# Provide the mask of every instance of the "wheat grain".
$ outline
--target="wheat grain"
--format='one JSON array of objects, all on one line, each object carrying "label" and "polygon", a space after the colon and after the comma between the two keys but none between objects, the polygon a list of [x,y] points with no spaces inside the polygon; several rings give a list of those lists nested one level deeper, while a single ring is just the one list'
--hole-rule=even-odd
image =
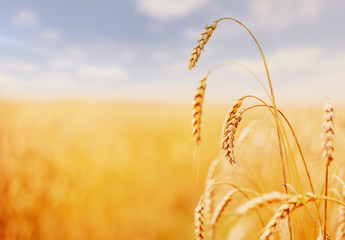
[{"label": "wheat grain", "polygon": [[264,194],[261,196],[253,199],[247,202],[241,206],[237,208],[237,214],[241,216],[244,215],[252,210],[260,208],[265,205],[271,204],[272,203],[284,201],[287,197],[287,195],[279,192],[271,192],[273,193]]},{"label": "wheat grain", "polygon": [[201,52],[204,48],[204,47],[207,43],[212,35],[214,30],[216,29],[217,25],[218,22],[216,20],[212,25],[208,26],[207,24],[205,27],[205,32],[201,34],[202,36],[203,37],[199,40],[198,41],[198,46],[194,48],[190,56],[188,69],[190,70],[194,68],[201,54]]},{"label": "wheat grain", "polygon": [[203,108],[204,96],[205,93],[207,76],[201,80],[199,85],[197,88],[196,94],[194,98],[193,104],[193,108],[192,131],[195,141],[197,145],[200,143],[201,139],[200,133],[201,129],[201,120]]},{"label": "wheat grain", "polygon": [[195,210],[195,234],[196,240],[201,240],[205,239],[204,230],[204,209],[203,196],[202,196],[198,204],[198,205]]}]

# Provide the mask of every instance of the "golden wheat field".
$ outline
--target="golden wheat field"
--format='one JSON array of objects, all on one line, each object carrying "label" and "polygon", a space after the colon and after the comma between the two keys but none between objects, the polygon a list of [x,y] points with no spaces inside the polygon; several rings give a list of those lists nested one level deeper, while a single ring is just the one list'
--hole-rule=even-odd
[{"label": "golden wheat field", "polygon": [[[3,100],[0,105],[0,151],[1,155],[0,182],[1,197],[0,218],[0,239],[192,239],[194,232],[193,222],[194,210],[203,191],[207,168],[213,159],[221,160],[217,170],[219,179],[262,194],[277,191],[283,192],[282,180],[274,122],[269,113],[257,110],[250,113],[243,119],[236,134],[235,155],[239,163],[232,167],[220,152],[222,123],[228,106],[205,105],[204,113],[202,139],[198,152],[198,161],[193,160],[194,145],[191,134],[190,113],[191,105],[146,104],[119,102],[54,101],[50,102],[16,102]],[[310,170],[316,193],[322,193],[324,178],[324,163],[321,159],[321,129],[323,110],[323,106],[311,108],[291,107],[284,109],[299,139]],[[262,228],[254,212],[239,219],[234,215],[234,207],[228,207],[224,212],[217,227],[216,239],[255,239]],[[340,168],[344,164],[345,118],[341,106],[336,106],[336,124],[335,159],[330,168],[330,174],[337,172],[341,177],[343,172]],[[295,239],[316,239],[319,233],[318,227],[301,207],[292,216]],[[329,203],[329,233],[333,237],[338,221],[337,204]],[[225,184],[216,189],[215,201],[219,201],[232,187]],[[261,211],[262,220],[267,224],[277,204]],[[305,174],[301,174],[301,183],[309,191]],[[341,192],[339,183],[330,177],[330,183]],[[237,196],[232,204],[237,207],[243,199]],[[302,169],[302,164],[296,153],[297,168]],[[298,150],[291,140],[291,149],[295,154]],[[313,205],[309,203],[310,211],[314,213]],[[254,198],[255,194],[248,193],[250,198]],[[330,197],[337,194],[330,191]]]}]

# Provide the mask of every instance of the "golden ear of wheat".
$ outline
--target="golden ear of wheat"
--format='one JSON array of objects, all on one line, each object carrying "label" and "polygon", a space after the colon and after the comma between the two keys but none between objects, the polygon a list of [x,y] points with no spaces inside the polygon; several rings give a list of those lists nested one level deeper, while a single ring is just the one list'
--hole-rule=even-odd
[{"label": "golden ear of wheat", "polygon": [[324,140],[322,144],[323,152],[323,157],[326,161],[326,163],[328,166],[332,160],[333,162],[334,156],[334,116],[335,118],[333,105],[331,104],[329,100],[328,100],[325,106],[324,110],[323,125],[324,131],[323,136]]},{"label": "golden ear of wheat", "polygon": [[201,34],[202,36],[202,38],[198,40],[198,46],[194,48],[190,56],[188,69],[190,70],[194,68],[201,54],[201,50],[202,51],[212,35],[217,26],[217,22],[214,22],[213,24],[209,26],[207,24],[205,27],[205,32]]},{"label": "golden ear of wheat", "polygon": [[195,227],[195,234],[196,240],[201,240],[205,239],[204,230],[204,209],[203,196],[202,196],[198,204],[198,205],[195,210],[195,223],[194,221]]},{"label": "golden ear of wheat", "polygon": [[286,201],[283,205],[281,205],[264,229],[262,235],[260,236],[260,240],[265,240],[270,239],[280,221],[284,219],[287,215],[299,207],[308,202],[316,199],[316,198],[313,194],[309,193],[308,192],[305,196],[297,195],[298,196],[293,196]]},{"label": "golden ear of wheat", "polygon": [[196,94],[194,98],[193,105],[193,109],[192,128],[192,133],[194,137],[195,141],[197,145],[200,143],[201,139],[200,133],[201,129],[201,120],[203,108],[204,96],[205,93],[207,76],[201,80],[199,85],[197,88]]},{"label": "golden ear of wheat", "polygon": [[226,129],[228,129],[233,116],[234,115],[235,115],[240,107],[241,107],[242,103],[242,99],[238,99],[235,103],[233,103],[232,107],[230,109],[227,113],[223,124],[222,135],[222,147],[224,147],[225,140],[224,142],[224,140],[226,136]]},{"label": "golden ear of wheat", "polygon": [[234,152],[234,143],[236,131],[240,121],[242,120],[242,111],[231,116],[227,125],[228,125],[224,132],[224,137],[222,141],[222,148],[224,151],[225,158],[232,164],[236,163]]}]

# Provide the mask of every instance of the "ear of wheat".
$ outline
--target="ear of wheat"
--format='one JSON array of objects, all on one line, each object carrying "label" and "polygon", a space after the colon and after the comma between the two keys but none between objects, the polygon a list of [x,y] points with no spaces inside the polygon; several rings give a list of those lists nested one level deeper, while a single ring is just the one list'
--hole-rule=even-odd
[{"label": "ear of wheat", "polygon": [[[271,219],[264,229],[264,230],[261,236],[260,235],[260,240],[266,240],[270,238],[270,237],[274,232],[276,228],[280,221],[286,217],[286,216],[297,208],[303,205],[304,201],[300,198],[296,196],[293,196],[277,210],[275,214]],[[308,198],[305,200],[308,201],[312,199]]]},{"label": "ear of wheat", "polygon": [[195,234],[196,240],[201,240],[205,239],[204,230],[204,209],[203,196],[202,196],[198,204],[198,205],[195,210]]},{"label": "ear of wheat", "polygon": [[[326,161],[325,186],[325,195],[327,198],[328,194],[328,172],[330,163],[333,161],[334,157],[334,146],[333,142],[334,136],[334,111],[333,106],[330,102],[329,99],[325,105],[324,112],[325,110],[323,122],[324,133],[323,138],[324,136],[324,140],[322,144],[323,150],[323,157],[324,157]],[[325,200],[324,209],[325,213],[324,218],[324,226],[323,239],[326,240],[327,224],[327,199]]]},{"label": "ear of wheat", "polygon": [[323,152],[323,157],[326,161],[326,163],[328,166],[332,160],[333,162],[334,156],[334,143],[333,145],[334,139],[334,110],[333,106],[330,102],[329,100],[328,100],[325,106],[324,111],[323,125],[324,131],[323,136],[324,140],[322,144]]},{"label": "ear of wheat", "polygon": [[200,143],[201,139],[200,133],[201,129],[201,124],[203,108],[204,96],[205,93],[207,76],[201,80],[199,85],[197,89],[196,95],[195,95],[193,103],[193,110],[192,129],[192,133],[194,137],[195,141],[197,145]]},{"label": "ear of wheat", "polygon": [[[232,120],[233,115],[235,115],[240,107],[241,107],[242,103],[242,99],[240,98],[235,102],[227,113],[223,124],[222,137],[222,142],[223,144],[225,142],[224,139],[226,136],[226,128],[227,130],[230,124],[231,119]],[[222,144],[222,148],[224,145]]]},{"label": "ear of wheat", "polygon": [[[245,215],[253,210],[259,211],[263,206],[278,203],[282,203],[265,227],[261,217],[260,219],[264,228],[260,237],[260,240],[270,239],[276,230],[280,227],[279,235],[281,239],[288,239],[292,240],[294,224],[291,223],[297,219],[289,217],[291,212],[311,201],[315,201],[315,212],[307,210],[310,216],[321,229],[318,239],[331,239],[331,234],[327,234],[327,200],[342,205],[338,208],[339,216],[339,221],[336,230],[336,239],[345,239],[345,200],[343,196],[336,199],[328,196],[328,168],[330,164],[334,159],[334,110],[332,104],[328,101],[325,107],[325,112],[323,120],[323,126],[324,130],[322,147],[323,155],[326,164],[325,185],[325,195],[316,195],[306,162],[300,144],[290,123],[282,112],[277,108],[270,76],[264,54],[258,42],[250,30],[238,20],[231,18],[222,18],[215,21],[213,25],[204,27],[206,31],[202,33],[202,37],[198,42],[198,46],[194,48],[189,61],[189,70],[194,68],[200,56],[202,51],[212,35],[217,26],[217,23],[226,19],[234,21],[238,23],[247,30],[255,42],[261,55],[264,64],[270,91],[269,97],[271,101],[271,106],[257,96],[247,95],[237,100],[225,117],[222,134],[221,148],[227,160],[232,164],[236,163],[234,151],[235,134],[244,112],[259,106],[265,106],[269,109],[273,116],[276,124],[278,145],[282,169],[283,183],[285,193],[275,192],[264,194],[260,197],[251,199],[237,208],[237,217]],[[216,174],[212,163],[207,177],[205,189],[202,200],[199,204],[196,210],[196,233],[197,239],[205,239],[205,234],[204,225],[207,225],[206,230],[210,230],[212,240],[215,236],[215,231],[224,211],[232,200],[236,190],[232,190],[224,196],[214,210],[214,194]],[[197,146],[201,139],[200,134],[200,130],[202,111],[207,76],[201,80],[194,99],[193,108],[193,134]],[[288,125],[299,151],[308,179],[312,193],[304,192],[302,180],[298,169],[298,165],[295,159],[294,152],[289,143],[290,139],[285,129],[285,122]],[[253,105],[242,110],[239,110],[242,105],[242,101],[248,97],[259,100],[264,105]],[[320,207],[316,199],[323,200],[325,204],[324,221],[321,220]],[[293,191],[294,195],[289,195],[287,186],[293,186],[296,182],[299,186],[298,192]],[[318,220],[311,215],[316,212],[318,215]],[[231,185],[235,185],[229,182],[222,182]],[[336,190],[335,186],[330,190]]]},{"label": "ear of wheat", "polygon": [[212,35],[217,26],[217,22],[214,22],[211,26],[206,25],[205,29],[206,31],[200,35],[202,35],[202,37],[199,41],[198,39],[198,46],[194,48],[191,54],[189,61],[189,65],[188,69],[190,70],[194,68],[201,54],[201,50],[202,51]]},{"label": "ear of wheat", "polygon": [[225,158],[232,164],[236,163],[234,152],[234,143],[236,131],[240,121],[242,120],[242,114],[240,111],[239,113],[235,113],[235,114],[230,116],[229,121],[228,120],[226,124],[226,128],[224,131],[224,137],[222,141],[222,149],[224,150]]}]

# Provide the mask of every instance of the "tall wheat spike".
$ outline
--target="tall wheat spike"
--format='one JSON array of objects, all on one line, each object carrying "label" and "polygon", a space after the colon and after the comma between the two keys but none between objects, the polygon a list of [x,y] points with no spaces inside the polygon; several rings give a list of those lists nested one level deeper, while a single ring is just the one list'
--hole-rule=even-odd
[{"label": "tall wheat spike", "polygon": [[200,35],[202,35],[202,37],[199,41],[198,39],[198,46],[194,48],[190,56],[188,69],[190,70],[194,68],[201,54],[201,50],[202,51],[212,35],[214,30],[216,29],[218,21],[217,23],[217,21],[210,25],[211,26],[206,25],[205,28],[206,31]]},{"label": "tall wheat spike", "polygon": [[326,163],[328,166],[332,160],[333,162],[334,158],[334,118],[335,118],[333,105],[331,104],[329,100],[328,100],[325,106],[324,111],[323,126],[322,124],[324,131],[323,136],[324,140],[322,144],[323,152],[323,157],[326,161]]},{"label": "tall wheat spike", "polygon": [[199,85],[197,88],[196,94],[194,98],[193,105],[193,109],[192,128],[192,133],[194,137],[196,145],[200,144],[201,138],[200,134],[201,128],[201,124],[203,108],[204,97],[205,93],[207,76],[201,80],[200,81]]},{"label": "tall wheat spike", "polygon": [[[323,125],[324,131],[323,136],[324,140],[322,144],[323,152],[323,156],[326,161],[325,186],[325,195],[327,198],[328,194],[328,171],[330,163],[334,160],[334,110],[333,106],[330,102],[329,100],[328,100],[325,106],[324,111]],[[323,239],[326,240],[327,226],[327,199],[325,200],[324,211],[325,211],[324,224]]]}]

